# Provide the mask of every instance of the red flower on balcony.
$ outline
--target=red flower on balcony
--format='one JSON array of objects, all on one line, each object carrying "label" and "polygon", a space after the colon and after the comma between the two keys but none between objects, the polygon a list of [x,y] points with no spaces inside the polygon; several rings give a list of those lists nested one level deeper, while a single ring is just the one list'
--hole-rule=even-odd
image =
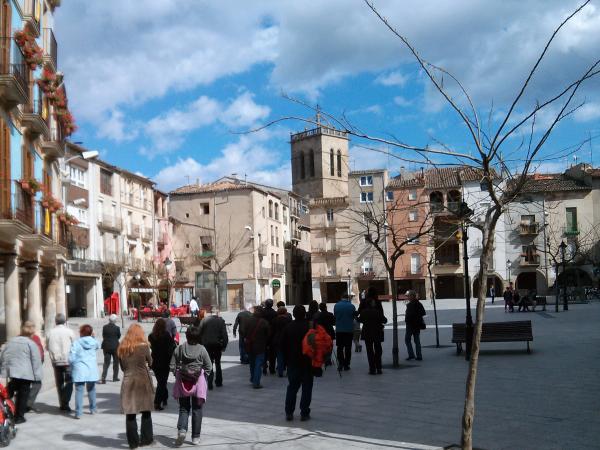
[{"label": "red flower on balcony", "polygon": [[23,53],[26,62],[30,69],[34,70],[43,64],[43,50],[37,43],[35,36],[24,28],[23,30],[17,30],[14,34],[15,41]]},{"label": "red flower on balcony", "polygon": [[74,133],[77,129],[77,125],[75,124],[75,120],[73,116],[70,112],[71,111],[66,110],[66,112],[61,116],[61,121],[63,125],[65,134],[69,136]]},{"label": "red flower on balcony", "polygon": [[32,179],[23,179],[19,180],[19,184],[20,184],[22,189],[31,195],[34,195],[42,189],[42,184],[34,178],[30,178]]},{"label": "red flower on balcony", "polygon": [[57,75],[52,69],[47,66],[45,66],[42,71],[40,78],[36,81],[38,85],[46,95],[49,98],[55,95],[56,88],[57,82]]}]

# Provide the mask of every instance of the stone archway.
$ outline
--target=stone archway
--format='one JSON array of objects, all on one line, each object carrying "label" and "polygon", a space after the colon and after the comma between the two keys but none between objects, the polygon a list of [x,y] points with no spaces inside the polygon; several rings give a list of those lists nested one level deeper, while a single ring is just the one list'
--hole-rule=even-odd
[{"label": "stone archway", "polygon": [[[495,296],[498,297],[502,295],[504,286],[503,280],[498,274],[487,275],[486,296],[490,296],[490,290],[493,285],[495,292]],[[472,287],[472,293],[475,298],[479,288],[479,278],[475,277]]]},{"label": "stone archway", "polygon": [[519,290],[522,293],[526,293],[533,290],[542,295],[547,291],[547,283],[546,278],[542,272],[535,270],[537,271],[533,271],[523,272],[519,273],[515,281],[515,289]]}]

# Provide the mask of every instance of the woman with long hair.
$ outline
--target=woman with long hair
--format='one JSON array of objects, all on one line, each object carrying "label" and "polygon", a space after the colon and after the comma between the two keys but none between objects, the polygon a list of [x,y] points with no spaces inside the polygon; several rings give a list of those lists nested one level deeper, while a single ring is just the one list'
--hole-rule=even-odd
[{"label": "woman with long hair", "polygon": [[83,403],[83,395],[84,385],[87,390],[90,410],[90,414],[94,414],[97,412],[96,403],[96,384],[99,378],[97,362],[97,350],[101,347],[95,338],[92,326],[88,324],[85,324],[80,327],[80,339],[74,342],[70,350],[69,360],[72,372],[72,380],[75,386],[76,396],[76,407],[75,418],[80,419],[82,415]]},{"label": "woman with long hair", "polygon": [[151,349],[152,362],[151,367],[157,380],[156,393],[154,399],[154,408],[162,411],[167,404],[168,396],[167,382],[169,375],[171,358],[176,345],[175,341],[167,329],[167,321],[163,318],[159,318],[155,323],[152,332],[148,338]]},{"label": "woman with long hair", "polygon": [[[149,345],[142,328],[139,324],[134,323],[129,328],[118,348],[118,352],[121,368],[124,374],[121,389],[121,405],[122,413],[126,415],[126,435],[130,449],[136,448],[141,445],[150,445],[153,441],[153,431],[151,414],[154,391],[149,369],[152,364],[152,359]],[[141,432],[138,436],[136,415],[141,413]]]}]

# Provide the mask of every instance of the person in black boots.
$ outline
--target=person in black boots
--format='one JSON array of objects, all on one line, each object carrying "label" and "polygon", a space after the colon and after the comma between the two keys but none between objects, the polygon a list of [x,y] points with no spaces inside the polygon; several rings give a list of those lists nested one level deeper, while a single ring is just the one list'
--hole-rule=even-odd
[{"label": "person in black boots", "polygon": [[208,389],[213,390],[213,377],[216,386],[221,387],[223,383],[221,364],[221,356],[228,343],[228,337],[225,320],[219,316],[217,311],[217,313],[209,315],[203,318],[200,324],[200,339],[201,343],[206,349],[210,357],[214,369],[208,377]]},{"label": "person in black boots", "polygon": [[263,375],[267,375],[267,368],[270,374],[275,374],[276,370],[275,364],[276,362],[276,351],[275,346],[273,340],[274,336],[273,331],[273,321],[277,316],[277,312],[274,310],[273,305],[274,303],[272,299],[268,299],[264,301],[263,318],[266,320],[270,327],[271,333],[267,342],[267,346],[266,350],[265,359],[263,367]]},{"label": "person in black boots", "polygon": [[365,342],[366,349],[369,366],[369,375],[382,374],[382,343],[384,340],[384,324],[387,323],[387,319],[383,314],[382,310],[377,303],[379,301],[372,297],[368,297],[359,315],[358,320],[363,324],[361,337]]},{"label": "person in black boots", "polygon": [[301,305],[296,305],[293,310],[294,321],[290,323],[284,328],[281,340],[281,344],[284,358],[287,367],[288,383],[285,401],[285,410],[286,420],[290,421],[293,420],[293,414],[295,409],[297,392],[302,386],[302,391],[300,403],[301,420],[305,421],[310,419],[310,406],[312,398],[313,379],[312,366],[310,358],[303,354],[302,342],[309,329],[309,323],[306,319],[306,313],[305,308]]},{"label": "person in black boots", "polygon": [[112,358],[113,370],[113,381],[115,382],[119,381],[118,374],[119,376],[119,362],[117,354],[117,350],[119,345],[119,340],[121,336],[120,328],[116,325],[117,317],[114,313],[109,316],[109,323],[104,326],[102,332],[103,340],[101,346],[104,356],[104,361],[102,375],[100,383],[105,385],[108,369]]},{"label": "person in black boots", "polygon": [[420,332],[424,323],[423,318],[426,314],[424,307],[417,298],[417,294],[413,289],[406,292],[409,301],[406,307],[405,316],[406,327],[405,342],[407,348],[408,356],[407,360],[411,360],[415,359],[415,354],[412,347],[411,337],[413,338],[415,343],[416,353],[416,360],[422,360],[421,346],[420,341]]},{"label": "person in black boots", "polygon": [[154,408],[162,411],[167,404],[168,398],[168,392],[167,383],[169,375],[171,358],[176,345],[174,340],[167,328],[167,321],[163,318],[159,318],[155,323],[152,332],[148,337],[149,345],[150,343],[152,362],[151,367],[157,380],[156,390],[154,398]]}]

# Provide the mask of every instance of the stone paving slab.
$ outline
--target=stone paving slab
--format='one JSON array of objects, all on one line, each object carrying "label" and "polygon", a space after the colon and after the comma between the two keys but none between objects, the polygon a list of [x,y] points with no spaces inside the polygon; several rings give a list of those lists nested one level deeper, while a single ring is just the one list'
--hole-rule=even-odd
[{"label": "stone paving slab", "polygon": [[[463,357],[456,356],[454,347],[425,348],[423,362],[403,361],[401,370],[385,369],[382,376],[367,376],[366,353],[353,353],[352,370],[339,377],[335,371],[327,370],[323,378],[316,379],[313,394],[312,421],[287,423],[282,412],[287,380],[267,375],[263,381],[265,389],[254,391],[248,383],[248,367],[239,364],[237,358],[237,342],[232,342],[224,358],[224,387],[210,392],[205,408],[201,446],[220,449],[261,448],[375,448],[426,449],[447,447],[460,441],[460,429],[467,365]],[[525,343],[482,343],[477,389],[474,445],[482,449],[596,449],[600,440],[600,388],[598,381],[600,367],[600,304],[572,305],[569,312],[504,313],[502,307],[486,309],[486,321],[532,319],[534,338],[531,354],[527,354]],[[38,401],[42,414],[30,414],[10,448],[35,449],[63,448],[68,449],[125,448],[124,417],[119,412],[119,382],[98,386],[98,415],[85,415],[80,421],[58,414],[52,378],[48,379]],[[156,444],[153,448],[173,447],[177,414],[175,403],[172,399],[166,411],[153,413]],[[464,312],[457,308],[439,311],[440,324],[445,325],[464,320]],[[383,364],[389,368],[391,361],[391,330],[386,330]],[[434,331],[431,325],[432,317],[427,316],[428,328],[422,333],[424,345],[434,345]],[[443,326],[440,330],[441,344],[449,345],[451,330]],[[401,357],[407,356],[401,331]]]}]

